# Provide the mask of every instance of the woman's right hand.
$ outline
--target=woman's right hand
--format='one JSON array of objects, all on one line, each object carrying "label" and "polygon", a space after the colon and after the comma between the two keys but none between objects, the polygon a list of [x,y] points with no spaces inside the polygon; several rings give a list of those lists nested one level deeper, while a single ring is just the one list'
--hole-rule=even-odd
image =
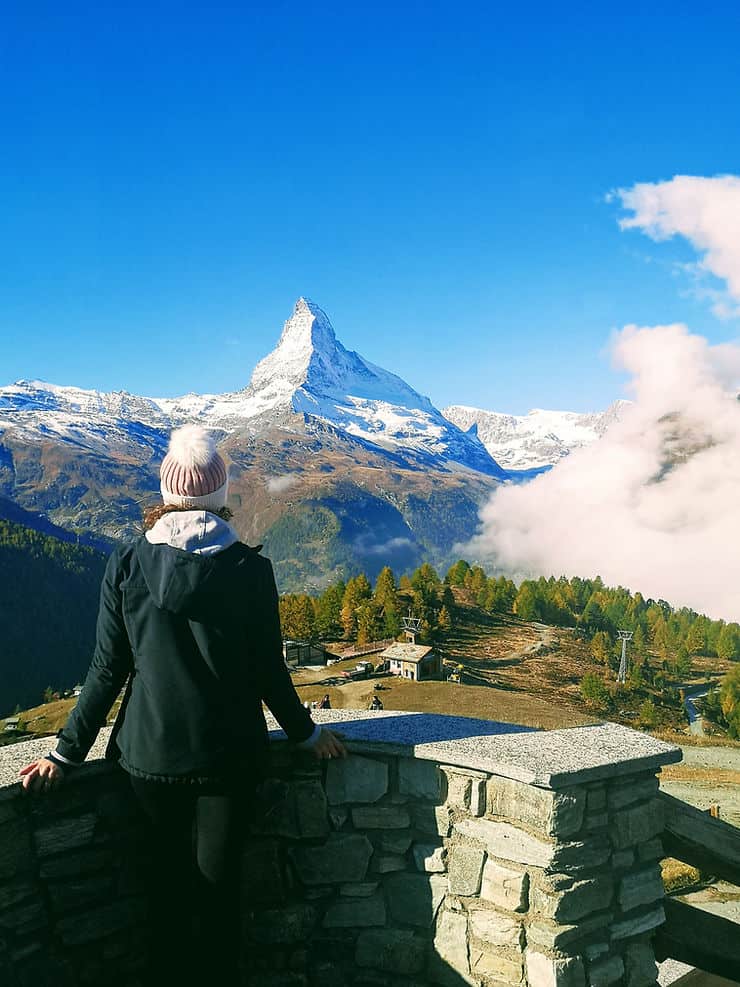
[{"label": "woman's right hand", "polygon": [[57,788],[63,781],[64,775],[62,769],[48,758],[41,758],[20,769],[19,774],[23,776],[22,785],[25,791],[40,792],[47,792]]},{"label": "woman's right hand", "polygon": [[334,732],[327,727],[322,726],[319,736],[312,748],[314,754],[318,759],[338,757],[346,757],[348,752],[340,739],[340,734]]}]

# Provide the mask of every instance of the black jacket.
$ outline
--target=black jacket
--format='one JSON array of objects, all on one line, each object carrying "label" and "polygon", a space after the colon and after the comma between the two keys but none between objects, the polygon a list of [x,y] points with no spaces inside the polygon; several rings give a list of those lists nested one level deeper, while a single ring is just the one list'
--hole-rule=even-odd
[{"label": "black jacket", "polygon": [[216,777],[232,762],[252,764],[258,772],[269,742],[261,701],[266,703],[292,741],[308,740],[315,727],[298,697],[283,659],[277,591],[271,562],[239,541],[213,556],[198,555],[166,544],[150,544],[144,536],[133,544],[115,550],[109,559],[101,590],[95,653],[76,707],[58,736],[57,752],[70,761],[83,762],[127,676],[132,676],[106,757],[120,756],[120,764],[132,774],[169,781]]}]

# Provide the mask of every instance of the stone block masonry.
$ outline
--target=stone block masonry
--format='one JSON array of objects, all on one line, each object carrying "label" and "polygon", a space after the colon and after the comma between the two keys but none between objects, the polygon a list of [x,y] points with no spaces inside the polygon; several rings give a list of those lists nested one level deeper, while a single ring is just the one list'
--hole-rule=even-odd
[{"label": "stone block masonry", "polygon": [[[243,932],[244,984],[253,987],[594,987],[653,987],[656,972],[650,937],[663,919],[663,890],[656,861],[662,827],[655,776],[661,765],[679,759],[676,748],[612,725],[535,734],[481,721],[415,714],[331,711],[316,718],[339,724],[351,753],[347,759],[318,763],[274,736],[272,773],[260,789],[255,817],[245,835],[239,863],[244,897]],[[132,803],[124,775],[99,761],[74,774],[56,794],[34,799],[22,796],[16,784],[0,788],[0,983],[136,987],[145,961],[141,938],[147,915],[141,890],[146,827]]]}]

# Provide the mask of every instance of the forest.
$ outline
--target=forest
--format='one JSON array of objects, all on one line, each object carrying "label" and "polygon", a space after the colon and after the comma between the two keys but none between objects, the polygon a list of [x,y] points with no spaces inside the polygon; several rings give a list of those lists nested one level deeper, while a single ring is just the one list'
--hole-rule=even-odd
[{"label": "forest", "polygon": [[106,564],[105,556],[92,548],[61,540],[25,526],[0,519],[0,624],[2,631],[0,642],[0,716],[8,715],[18,704],[24,707],[39,701],[45,687],[67,688],[83,677],[92,656],[100,584]]},{"label": "forest", "polygon": [[595,655],[607,662],[615,656],[618,630],[632,631],[631,653],[641,658],[648,649],[667,662],[674,674],[688,673],[691,655],[714,656],[728,660],[740,659],[740,624],[711,619],[688,608],[674,609],[667,601],[647,599],[622,587],[608,588],[599,577],[588,579],[564,577],[523,581],[519,586],[505,577],[489,577],[481,567],[459,560],[441,577],[429,563],[398,579],[388,566],[382,570],[373,586],[365,574],[331,584],[320,595],[284,594],[279,601],[285,636],[308,640],[355,640],[359,643],[398,635],[402,617],[409,608],[422,622],[422,638],[429,640],[452,625],[457,614],[453,586],[462,592],[466,600],[490,614],[513,614],[524,620],[575,628],[588,637]]},{"label": "forest", "polygon": [[[407,612],[421,620],[420,643],[439,642],[461,617],[460,603],[476,606],[489,615],[499,614],[571,629],[588,644],[594,660],[604,666],[604,675],[584,670],[580,691],[587,702],[603,711],[612,707],[615,699],[614,674],[619,666],[621,645],[616,632],[631,631],[629,676],[626,689],[645,697],[640,716],[647,726],[654,720],[653,695],[680,706],[680,685],[692,672],[692,658],[701,657],[735,661],[740,660],[740,624],[711,619],[688,608],[674,609],[667,601],[646,598],[623,587],[607,587],[599,577],[591,579],[556,577],[522,581],[518,586],[507,577],[488,577],[482,568],[459,559],[442,577],[427,563],[397,580],[389,566],[382,570],[373,586],[365,574],[331,584],[320,595],[286,594],[279,599],[284,636],[301,640],[366,642],[399,636]],[[720,688],[710,693],[705,702],[705,713],[733,736],[740,736],[740,665],[727,675]]]}]

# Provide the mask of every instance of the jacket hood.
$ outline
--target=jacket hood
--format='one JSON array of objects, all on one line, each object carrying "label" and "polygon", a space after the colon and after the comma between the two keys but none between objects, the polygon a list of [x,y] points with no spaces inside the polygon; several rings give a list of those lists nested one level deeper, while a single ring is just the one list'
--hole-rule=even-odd
[{"label": "jacket hood", "polygon": [[146,584],[156,606],[161,609],[194,617],[216,605],[222,591],[233,576],[234,567],[240,563],[243,553],[228,551],[239,542],[238,535],[228,523],[208,511],[194,511],[166,513],[137,543],[136,552]]}]

